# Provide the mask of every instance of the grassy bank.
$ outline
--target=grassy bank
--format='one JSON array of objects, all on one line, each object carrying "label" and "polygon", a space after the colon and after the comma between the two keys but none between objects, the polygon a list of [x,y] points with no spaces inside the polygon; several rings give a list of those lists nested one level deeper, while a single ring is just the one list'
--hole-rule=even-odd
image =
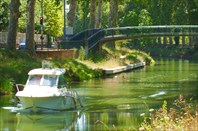
[{"label": "grassy bank", "polygon": [[[147,61],[148,64],[154,63],[154,60],[147,54],[143,52],[131,50],[124,49],[120,50],[114,50],[104,49],[105,53],[105,57],[99,60],[95,61],[91,60],[93,59],[85,60],[80,56],[79,55],[79,59],[70,59],[60,60],[54,59],[50,60],[53,64],[54,62],[54,67],[57,67],[66,69],[66,73],[65,76],[68,82],[76,81],[80,81],[94,78],[98,78],[102,76],[102,69],[107,68],[116,67],[142,61]],[[0,60],[2,61],[0,64],[0,95],[3,94],[8,94],[12,93],[15,88],[15,84],[20,83],[24,85],[28,76],[29,75],[27,75],[30,70],[34,68],[39,68],[41,67],[42,59],[36,58],[38,57],[33,57],[22,51],[13,51],[11,52],[3,50],[0,50]],[[121,56],[125,56],[124,59],[120,59]]]},{"label": "grassy bank", "polygon": [[[35,57],[30,56],[26,53],[22,51],[15,51],[9,52],[4,50],[0,50],[0,60],[2,61],[0,64],[0,95],[11,94],[15,89],[15,84],[19,83],[24,84],[26,82],[28,75],[27,75],[30,70],[34,68],[39,68],[41,67],[42,59]],[[54,63],[54,67],[64,68],[66,69],[66,73],[65,75],[68,82],[75,81],[79,81],[93,78],[100,77],[102,74],[100,70],[94,70],[83,64],[73,59],[69,59],[65,60],[50,60]]]},{"label": "grassy bank", "polygon": [[133,49],[144,51],[148,53],[149,52],[151,56],[156,57],[161,57],[168,58],[166,57],[179,58],[183,58],[187,59],[196,60],[198,59],[198,46],[191,46],[187,45],[181,46],[171,45],[151,44],[131,44],[129,43],[125,45],[127,47]]},{"label": "grassy bank", "polygon": [[27,74],[30,69],[40,67],[41,65],[39,64],[41,64],[39,60],[30,56],[26,53],[25,52],[13,51],[12,52],[8,51],[0,50],[0,75],[0,94],[9,94],[15,89],[13,88],[15,83],[25,83],[25,82],[27,78]]},{"label": "grassy bank", "polygon": [[78,61],[89,66],[90,68],[95,69],[101,69],[112,68],[120,66],[125,66],[129,64],[132,64],[140,62],[146,62],[147,65],[151,65],[155,64],[155,62],[153,58],[148,54],[142,51],[127,49],[129,48],[122,48],[120,47],[116,49],[111,49],[104,46],[102,51],[101,54],[95,54],[93,57],[91,53],[88,60],[81,59],[81,56],[80,59]]}]

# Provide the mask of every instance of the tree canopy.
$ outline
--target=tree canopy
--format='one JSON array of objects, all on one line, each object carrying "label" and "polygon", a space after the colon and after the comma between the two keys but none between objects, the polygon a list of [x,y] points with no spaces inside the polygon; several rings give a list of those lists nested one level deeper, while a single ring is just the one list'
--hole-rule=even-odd
[{"label": "tree canopy", "polygon": [[[176,24],[174,25],[185,24],[197,24],[198,14],[198,1],[196,0],[187,1],[185,0],[174,1],[170,0],[128,0],[122,1],[116,0],[103,0],[102,2],[102,6],[98,3],[102,0],[91,0],[86,1],[82,0],[66,0],[67,4],[71,4],[70,6],[74,8],[75,12],[72,12],[73,17],[70,15],[68,18],[68,23],[73,20],[75,32],[79,32],[90,27],[95,27],[97,14],[101,13],[101,24],[100,28],[106,28],[110,26],[109,24],[117,20],[117,26],[127,26],[142,25],[141,22],[144,18],[148,20],[148,16],[151,22],[152,20],[152,25],[170,25]],[[45,32],[43,33],[49,34],[53,36],[61,36],[63,31],[63,0],[44,0],[44,26]],[[10,0],[1,0],[0,5],[1,5],[0,12],[0,31],[6,30],[8,26],[9,15],[9,11],[8,7]],[[20,0],[21,4],[20,8],[21,16],[19,20],[19,32],[25,32],[26,28],[26,6],[27,0]],[[37,0],[35,7],[35,32],[39,33],[40,30],[39,19],[41,12],[40,0]],[[115,4],[117,4],[118,8],[110,7],[114,5],[109,3],[114,1]],[[114,8],[117,12],[114,11],[111,19],[111,13]],[[102,9],[98,10],[99,4]],[[76,9],[74,4],[78,4]],[[96,8],[90,8],[94,6]],[[115,17],[117,14],[117,18]],[[145,17],[142,15],[146,15]]]},{"label": "tree canopy", "polygon": [[[179,25],[183,24],[187,25],[189,24],[196,25],[198,20],[198,0],[192,0],[188,1],[184,0],[178,0],[173,2],[172,0],[123,0],[86,0],[65,0],[68,5],[70,4],[70,10],[67,16],[68,20],[66,26],[73,26],[74,32],[75,33],[81,32],[82,30],[90,28],[100,28],[117,27],[126,26],[159,25]],[[51,36],[58,37],[62,36],[64,23],[63,0],[44,0],[44,34],[47,34]],[[11,0],[0,0],[0,31],[4,31],[8,30],[9,17],[11,14],[8,8]],[[27,32],[27,16],[28,12],[26,6],[28,2],[25,0],[20,0],[21,5],[20,8],[20,16],[18,24],[18,31],[23,32]],[[37,3],[31,8],[34,8],[34,25],[34,33],[40,33],[40,27],[39,18],[41,15],[41,0],[33,0]]]}]

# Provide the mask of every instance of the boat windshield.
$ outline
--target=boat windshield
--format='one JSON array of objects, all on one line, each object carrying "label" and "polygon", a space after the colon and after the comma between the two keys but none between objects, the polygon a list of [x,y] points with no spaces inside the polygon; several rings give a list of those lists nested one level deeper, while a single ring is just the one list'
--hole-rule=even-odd
[{"label": "boat windshield", "polygon": [[57,79],[58,77],[57,76],[45,75],[44,75],[43,79],[42,86],[51,86],[52,87],[57,85],[56,82],[57,84]]},{"label": "boat windshield", "polygon": [[40,83],[42,76],[40,75],[33,75],[29,77],[29,80],[28,85],[40,85]]},{"label": "boat windshield", "polygon": [[47,86],[54,87],[52,86],[57,86],[57,82],[58,76],[52,75],[43,75],[45,76],[39,75],[33,75],[29,76],[29,78],[28,85],[36,85]]}]

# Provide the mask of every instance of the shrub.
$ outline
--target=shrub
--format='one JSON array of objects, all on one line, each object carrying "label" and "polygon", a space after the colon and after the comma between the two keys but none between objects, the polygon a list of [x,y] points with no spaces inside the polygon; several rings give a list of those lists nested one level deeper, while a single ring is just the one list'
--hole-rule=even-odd
[{"label": "shrub", "polygon": [[142,115],[144,118],[144,120],[139,129],[139,130],[143,131],[160,130],[166,131],[171,130],[171,131],[188,130],[196,130],[198,126],[198,109],[196,105],[194,106],[191,104],[187,103],[186,99],[182,96],[181,96],[176,100],[175,101],[174,106],[168,110],[167,106],[167,102],[165,100],[161,108],[155,112],[154,109],[150,109],[150,114],[149,118],[148,118],[143,115]]}]

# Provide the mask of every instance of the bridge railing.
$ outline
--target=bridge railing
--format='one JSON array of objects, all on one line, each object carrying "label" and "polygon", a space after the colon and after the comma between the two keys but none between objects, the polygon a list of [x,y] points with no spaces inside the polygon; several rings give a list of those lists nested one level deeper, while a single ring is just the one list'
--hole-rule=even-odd
[{"label": "bridge railing", "polygon": [[96,33],[90,37],[89,37],[87,41],[88,47],[88,49],[90,49],[97,44],[100,40],[104,38],[105,34],[104,29],[99,30],[97,33]]},{"label": "bridge railing", "polygon": [[100,40],[109,38],[110,39],[121,38],[119,39],[124,38],[143,37],[150,37],[173,36],[198,36],[198,25],[171,25],[167,26],[142,26],[124,27],[114,28],[100,29],[86,30],[80,33],[67,41],[65,45],[69,45],[67,47],[71,48],[73,47],[78,48],[81,46],[87,46],[88,49],[90,49],[96,45]]},{"label": "bridge railing", "polygon": [[178,25],[176,26],[139,26],[129,27],[111,28],[105,29],[105,37],[117,37],[125,35],[126,36],[160,36],[164,36],[169,35],[167,36],[173,35],[177,36],[187,35],[189,36],[198,35],[198,25]]},{"label": "bridge railing", "polygon": [[100,30],[102,29],[98,28],[96,29],[88,29],[77,34],[73,36],[70,40],[83,40],[88,38]]}]

